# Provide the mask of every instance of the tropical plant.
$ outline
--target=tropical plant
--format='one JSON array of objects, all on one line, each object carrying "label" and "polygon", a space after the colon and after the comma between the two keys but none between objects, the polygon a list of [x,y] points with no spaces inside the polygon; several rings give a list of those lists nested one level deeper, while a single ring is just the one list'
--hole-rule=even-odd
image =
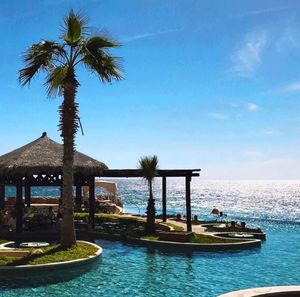
[{"label": "tropical plant", "polygon": [[45,84],[48,96],[63,96],[63,101],[59,108],[59,127],[63,141],[62,197],[62,204],[63,216],[61,232],[61,244],[65,249],[77,243],[76,240],[73,218],[73,200],[72,195],[73,173],[73,167],[75,144],[75,138],[79,125],[78,104],[75,100],[76,95],[79,85],[76,74],[77,68],[82,65],[86,67],[91,72],[96,74],[103,83],[109,83],[113,80],[120,80],[122,76],[120,69],[119,59],[111,55],[109,50],[120,46],[118,43],[107,37],[102,34],[95,35],[89,34],[86,25],[86,19],[80,15],[75,13],[71,10],[64,19],[64,23],[62,35],[59,42],[42,40],[41,42],[31,45],[23,56],[25,67],[19,71],[19,81],[21,86],[30,85],[31,80],[40,72],[46,72],[46,78]]},{"label": "tropical plant", "polygon": [[158,160],[157,156],[153,155],[155,156],[147,156],[140,158],[139,163],[139,169],[141,172],[143,177],[148,183],[149,193],[149,197],[147,207],[147,213],[146,232],[147,234],[151,234],[155,233],[155,212],[156,214],[155,205],[155,201],[153,195],[153,191],[152,186],[155,176],[157,176],[158,164]]}]

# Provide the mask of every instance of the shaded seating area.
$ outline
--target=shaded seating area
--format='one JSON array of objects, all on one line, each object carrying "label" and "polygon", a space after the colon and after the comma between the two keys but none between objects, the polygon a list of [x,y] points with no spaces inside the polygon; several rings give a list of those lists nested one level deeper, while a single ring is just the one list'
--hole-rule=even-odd
[{"label": "shaded seating area", "polygon": [[[30,143],[0,157],[0,210],[7,212],[5,200],[5,186],[16,186],[16,197],[13,207],[16,223],[15,231],[20,232],[23,230],[25,209],[31,207],[31,187],[50,186],[61,187],[62,183],[62,169],[63,145],[56,142],[47,137],[47,133],[44,132],[41,137]],[[101,176],[104,170],[109,168],[105,164],[79,152],[75,151],[74,158],[74,175],[73,182],[76,189],[75,203],[81,205],[82,203],[82,186],[89,186],[89,210],[92,225],[94,225],[95,199],[94,188],[95,190],[95,176]],[[42,224],[43,222],[42,216],[37,216],[36,221]],[[23,192],[25,197],[23,199]]]},{"label": "shaded seating area", "polygon": [[[9,200],[5,201],[5,190],[6,186],[12,186],[16,187],[16,195],[15,199],[11,199],[10,206],[10,214],[15,223],[15,228],[16,232],[22,232],[23,228],[30,230],[35,228],[35,226],[43,226],[45,217],[41,216],[26,217],[27,210],[34,206],[31,195],[31,187],[62,187],[62,173],[63,145],[51,140],[45,131],[41,137],[23,146],[4,155],[0,156],[0,212],[5,214],[8,210],[6,205]],[[89,224],[93,229],[95,226],[95,212],[96,208],[101,209],[101,200],[95,198],[95,177],[110,177],[114,178],[123,177],[142,177],[141,171],[137,169],[109,169],[105,164],[75,150],[74,157],[74,168],[73,184],[75,188],[75,209],[80,209],[83,204],[83,186],[88,196],[85,207],[89,214]],[[162,178],[162,213],[163,221],[167,221],[167,177],[185,177],[185,182],[186,217],[187,231],[192,231],[191,192],[191,181],[193,176],[199,176],[200,169],[160,169],[157,176]],[[56,215],[58,219],[63,216],[61,204],[62,199],[59,199],[58,209]],[[116,192],[112,185],[107,183],[106,186],[112,193]],[[45,224],[53,225],[55,223],[47,218]]]}]

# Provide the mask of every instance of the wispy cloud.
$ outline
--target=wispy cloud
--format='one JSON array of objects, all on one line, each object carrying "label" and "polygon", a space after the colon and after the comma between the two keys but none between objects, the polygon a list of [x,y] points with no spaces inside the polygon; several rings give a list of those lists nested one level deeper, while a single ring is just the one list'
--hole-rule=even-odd
[{"label": "wispy cloud", "polygon": [[253,103],[250,102],[246,104],[247,109],[250,111],[254,111],[258,109],[259,107],[259,106]]},{"label": "wispy cloud", "polygon": [[279,7],[269,8],[257,10],[250,11],[243,14],[236,15],[235,17],[238,18],[246,17],[255,16],[263,14],[268,14],[274,12],[276,12],[288,9],[289,7],[287,6],[283,6],[285,7]]},{"label": "wispy cloud", "polygon": [[247,36],[243,45],[243,46],[232,55],[232,60],[233,64],[232,69],[237,75],[245,77],[250,76],[255,70],[262,62],[262,57],[264,49],[267,43],[267,35],[266,31],[261,33],[253,33]]},{"label": "wispy cloud", "polygon": [[127,36],[121,39],[121,42],[129,42],[133,41],[147,38],[160,35],[172,33],[181,31],[184,29],[182,28],[178,28],[176,29],[170,29],[153,32],[148,32],[135,35],[129,36]]},{"label": "wispy cloud", "polygon": [[211,118],[218,120],[224,120],[222,121],[227,120],[229,119],[229,116],[225,114],[217,113],[210,113],[207,115]]},{"label": "wispy cloud", "polygon": [[246,102],[243,100],[242,100],[238,102],[234,102],[230,104],[231,107],[235,109],[244,110],[246,109],[247,110],[252,112],[253,111],[257,110],[259,107],[260,106],[252,102]]},{"label": "wispy cloud", "polygon": [[300,33],[296,25],[291,25],[287,27],[281,32],[280,31],[280,35],[278,38],[275,44],[275,47],[277,51],[281,52],[286,50],[295,49],[298,51],[299,49],[300,44],[300,40],[299,35]]},{"label": "wispy cloud", "polygon": [[254,150],[249,150],[245,152],[245,154],[248,158],[253,159],[260,159],[265,158],[265,153],[260,151]]},{"label": "wispy cloud", "polygon": [[276,134],[274,130],[268,130],[264,133],[267,135],[272,135]]},{"label": "wispy cloud", "polygon": [[297,82],[293,83],[279,89],[279,92],[282,93],[296,93],[300,92],[300,82]]}]

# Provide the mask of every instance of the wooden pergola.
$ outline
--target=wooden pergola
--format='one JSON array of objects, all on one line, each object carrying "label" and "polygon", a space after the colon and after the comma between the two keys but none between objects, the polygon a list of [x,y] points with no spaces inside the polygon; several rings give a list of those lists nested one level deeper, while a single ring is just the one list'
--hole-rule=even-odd
[{"label": "wooden pergola", "polygon": [[[162,178],[162,214],[163,222],[166,222],[167,218],[167,177],[185,177],[185,187],[186,209],[186,215],[187,231],[192,231],[191,200],[191,188],[190,184],[193,177],[198,177],[200,174],[200,169],[160,169],[157,176]],[[141,171],[137,169],[107,169],[109,170],[104,170],[102,176],[105,177],[115,177],[113,178],[124,177],[130,178],[137,177],[142,177]]]},{"label": "wooden pergola", "polygon": [[[30,207],[31,199],[31,187],[36,186],[51,186],[62,187],[62,166],[63,146],[49,138],[44,131],[41,137],[30,143],[0,157],[0,210],[3,210],[5,205],[5,186],[16,186],[16,200],[15,204],[16,216],[16,232],[22,232],[23,218],[22,212],[23,204],[23,188],[25,193],[25,204]],[[109,169],[105,164],[79,152],[75,151],[74,158],[74,177],[73,182],[76,189],[76,204],[82,205],[82,186],[89,186],[89,215],[91,224],[94,228],[95,222],[95,177],[142,177],[141,172],[137,169]],[[192,231],[191,216],[191,197],[190,184],[192,176],[199,176],[200,169],[182,169],[162,170],[158,170],[158,176],[162,177],[162,195],[163,221],[166,221],[167,209],[166,195],[167,177],[185,177],[186,185],[186,210],[187,230]]]}]

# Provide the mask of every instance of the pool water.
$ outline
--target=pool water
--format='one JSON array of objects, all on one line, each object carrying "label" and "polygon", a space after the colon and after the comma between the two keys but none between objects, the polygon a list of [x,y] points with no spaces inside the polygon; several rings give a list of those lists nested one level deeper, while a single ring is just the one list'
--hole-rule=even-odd
[{"label": "pool water", "polygon": [[[155,250],[104,240],[95,240],[104,249],[100,260],[89,268],[88,273],[81,268],[77,268],[70,271],[57,271],[54,277],[46,273],[41,273],[35,276],[30,282],[25,274],[18,279],[12,277],[8,279],[0,275],[0,297],[20,296],[24,297],[41,296],[110,296],[114,297],[123,296],[189,296],[214,297],[230,291],[259,286],[300,285],[300,232],[299,193],[300,182],[269,182],[250,183],[242,182],[204,182],[194,185],[193,200],[193,211],[199,214],[206,213],[215,206],[221,206],[228,214],[228,220],[234,219],[246,221],[247,225],[260,226],[267,234],[267,239],[261,247],[245,251],[225,252],[216,252],[178,253],[174,250],[164,251]],[[138,203],[138,211],[142,210],[147,198],[145,191],[143,196],[138,190],[138,182],[126,181],[123,188],[121,183],[120,188],[125,204],[133,209]],[[174,183],[169,191],[168,205],[173,205],[173,211],[179,211],[182,207],[182,187]]]},{"label": "pool water", "polygon": [[[205,253],[201,252],[184,254],[173,251],[166,252],[133,246],[105,240],[95,240],[104,249],[100,260],[87,273],[80,275],[81,268],[77,268],[79,276],[70,280],[39,286],[38,278],[49,278],[48,283],[52,282],[48,275],[39,274],[31,284],[25,277],[16,285],[14,280],[10,285],[2,283],[0,296],[93,296],[190,296],[213,297],[229,291],[257,286],[290,285],[300,285],[300,233],[298,224],[293,224],[260,222],[267,231],[268,238],[261,248],[245,251]],[[57,272],[62,280],[67,273],[62,270]],[[31,288],[23,286],[36,286]]]}]

